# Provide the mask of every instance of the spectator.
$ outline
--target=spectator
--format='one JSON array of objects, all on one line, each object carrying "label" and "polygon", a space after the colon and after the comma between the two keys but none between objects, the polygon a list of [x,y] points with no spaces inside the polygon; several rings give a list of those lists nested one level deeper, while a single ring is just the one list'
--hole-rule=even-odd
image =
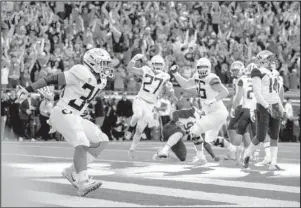
[{"label": "spectator", "polygon": [[4,140],[8,140],[6,136],[7,135],[4,135],[5,128],[7,119],[9,104],[9,99],[7,94],[2,91],[1,92],[1,139]]},{"label": "spectator", "polygon": [[133,115],[132,106],[132,102],[127,98],[127,94],[125,91],[122,96],[122,99],[118,101],[117,105],[117,109],[116,113],[118,117],[122,117],[127,120]]},{"label": "spectator", "polygon": [[100,128],[102,128],[103,123],[104,121],[105,113],[104,108],[103,97],[97,96],[96,99],[96,103],[94,107],[95,108],[95,112],[96,122],[95,120],[96,125]]},{"label": "spectator", "polygon": [[53,101],[48,100],[45,98],[43,98],[41,103],[40,104],[39,109],[40,115],[39,113],[39,118],[41,126],[39,130],[37,131],[36,136],[38,138],[40,137],[46,141],[51,138],[49,136],[49,133],[50,127],[46,120],[48,120],[53,107]]},{"label": "spectator", "polygon": [[287,141],[291,141],[293,139],[293,135],[294,129],[293,131],[294,123],[294,117],[292,103],[290,98],[287,98],[287,101],[284,107],[286,115],[286,122],[284,134]]},{"label": "spectator", "polygon": [[21,126],[21,130],[22,134],[20,138],[19,136],[19,141],[23,141],[23,137],[28,140],[30,139],[29,133],[30,135],[29,129],[31,116],[32,112],[31,99],[31,95],[29,94],[27,99],[23,101],[20,105],[19,110],[20,108],[19,114],[20,112]]},{"label": "spectator", "polygon": [[163,126],[170,121],[171,107],[171,103],[168,99],[168,97],[169,96],[165,95],[163,97],[159,99],[157,103],[156,108],[159,114],[161,120],[162,126]]}]

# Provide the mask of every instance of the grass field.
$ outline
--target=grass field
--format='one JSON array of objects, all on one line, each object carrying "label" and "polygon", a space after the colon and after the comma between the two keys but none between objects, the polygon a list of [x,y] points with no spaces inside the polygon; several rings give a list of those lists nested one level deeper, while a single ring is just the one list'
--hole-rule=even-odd
[{"label": "grass field", "polygon": [[[98,207],[103,206],[107,207],[168,206],[194,206],[198,207],[203,206],[220,207],[231,206],[244,207],[248,206],[273,207],[300,207],[300,143],[280,143],[278,158],[279,165],[286,170],[277,172],[268,171],[268,167],[259,167],[252,164],[250,170],[243,170],[235,165],[233,161],[223,161],[215,164],[207,154],[208,162],[204,167],[191,164],[192,157],[194,153],[191,143],[187,142],[188,152],[187,162],[175,162],[171,161],[159,162],[150,160],[152,156],[163,143],[143,141],[138,149],[136,159],[130,160],[127,154],[127,150],[130,146],[130,142],[111,142],[95,163],[90,166],[89,173],[94,178],[103,182],[102,187],[83,198],[77,196],[75,188],[69,184],[67,180],[63,179],[60,174],[61,170],[72,162],[73,150],[66,142],[2,142],[2,206],[58,206],[81,207]],[[215,152],[221,156],[225,154],[224,150],[214,147]],[[263,156],[263,149],[260,153],[261,160]]]}]

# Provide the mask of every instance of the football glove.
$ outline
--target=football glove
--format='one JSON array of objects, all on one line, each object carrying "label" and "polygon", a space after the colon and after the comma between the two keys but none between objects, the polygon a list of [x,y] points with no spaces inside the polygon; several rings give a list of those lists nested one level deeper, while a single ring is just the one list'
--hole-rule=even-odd
[{"label": "football glove", "polygon": [[51,101],[55,100],[54,99],[54,94],[47,85],[46,87],[44,87],[42,88],[37,90],[43,97]]},{"label": "football glove", "polygon": [[29,92],[23,87],[19,85],[16,87],[19,88],[19,89],[16,94],[17,94],[17,98],[15,102],[15,103],[19,103],[20,104],[25,100],[28,98]]},{"label": "football glove", "polygon": [[173,74],[174,74],[179,70],[179,66],[178,65],[174,65],[170,68],[170,72]]},{"label": "football glove", "polygon": [[168,81],[169,82],[166,82],[165,86],[167,91],[169,92],[173,92],[174,91],[172,83]]},{"label": "football glove", "polygon": [[267,109],[269,113],[273,118],[278,119],[282,119],[284,115],[283,107],[278,104],[279,103],[274,103],[276,104],[269,105],[269,107]]},{"label": "football glove", "polygon": [[256,118],[255,114],[255,110],[250,110],[250,118],[252,122],[255,122]]},{"label": "football glove", "polygon": [[137,61],[143,58],[145,56],[142,54],[136,54],[132,59],[133,61]]},{"label": "football glove", "polygon": [[230,117],[233,118],[235,117],[235,109],[231,108],[230,113]]}]

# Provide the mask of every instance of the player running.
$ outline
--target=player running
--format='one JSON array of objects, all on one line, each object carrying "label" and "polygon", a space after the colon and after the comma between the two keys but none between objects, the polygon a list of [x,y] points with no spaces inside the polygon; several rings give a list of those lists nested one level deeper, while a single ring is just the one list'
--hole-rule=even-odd
[{"label": "player running", "polygon": [[127,68],[129,73],[133,73],[142,77],[142,84],[140,90],[137,95],[133,102],[133,115],[131,119],[130,126],[128,130],[129,134],[131,135],[136,125],[136,130],[133,139],[129,152],[130,158],[134,158],[134,153],[139,142],[142,134],[147,125],[150,127],[154,126],[154,109],[160,94],[165,91],[174,99],[176,99],[172,85],[169,81],[170,79],[170,75],[163,71],[165,64],[164,59],[159,55],[155,55],[150,61],[150,66],[144,66],[140,68],[135,67],[135,62],[141,59],[145,59],[144,55],[140,54],[136,54],[129,63]]},{"label": "player running", "polygon": [[253,89],[255,97],[257,101],[256,111],[257,123],[257,131],[256,135],[253,139],[245,153],[244,160],[244,168],[248,168],[249,164],[250,157],[256,148],[259,143],[264,141],[267,134],[268,133],[271,139],[270,142],[271,159],[271,163],[269,166],[269,170],[281,170],[277,164],[278,143],[281,120],[284,114],[284,110],[282,105],[283,99],[283,86],[280,85],[281,79],[280,79],[278,71],[276,71],[276,62],[274,54],[271,52],[266,50],[262,50],[257,56],[258,64],[259,68],[254,68],[251,73]]},{"label": "player running", "polygon": [[210,143],[214,141],[218,145],[222,147],[226,147],[229,151],[233,152],[237,149],[234,146],[223,138],[217,138],[220,128],[225,124],[227,119],[228,113],[227,109],[222,100],[227,97],[229,93],[222,83],[217,75],[211,72],[211,65],[210,61],[206,58],[200,58],[196,64],[196,72],[193,77],[187,80],[180,75],[177,71],[179,66],[172,66],[170,70],[181,87],[199,97],[201,101],[202,109],[205,115],[200,119],[197,120],[195,124],[191,127],[190,132],[194,137],[195,143],[198,150],[197,156],[193,162],[207,163],[203,150],[203,139],[201,136],[201,134],[205,133],[205,138],[206,142]]},{"label": "player running", "polygon": [[26,98],[28,94],[46,86],[53,85],[65,85],[64,89],[60,97],[58,102],[52,111],[49,120],[52,128],[62,134],[66,141],[75,148],[72,166],[65,169],[62,174],[65,178],[69,180],[71,184],[77,188],[77,192],[79,196],[85,196],[90,192],[100,187],[102,182],[89,179],[87,172],[87,165],[93,162],[107,145],[109,141],[107,135],[102,132],[95,124],[81,117],[81,115],[89,104],[99,92],[105,88],[107,83],[107,77],[113,77],[113,69],[110,67],[111,63],[111,58],[109,54],[106,50],[98,48],[93,48],[86,52],[83,57],[83,64],[74,65],[70,70],[53,75],[37,81],[25,89],[23,87],[18,93],[18,101],[21,102]]}]

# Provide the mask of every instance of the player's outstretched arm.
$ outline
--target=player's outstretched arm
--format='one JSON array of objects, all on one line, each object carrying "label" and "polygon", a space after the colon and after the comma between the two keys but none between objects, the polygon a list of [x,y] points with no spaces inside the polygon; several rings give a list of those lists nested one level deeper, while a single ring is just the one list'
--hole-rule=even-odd
[{"label": "player's outstretched arm", "polygon": [[175,91],[171,82],[169,81],[168,80],[165,84],[165,92],[167,92],[170,98],[170,101],[173,102],[177,102],[178,100],[178,99],[175,94]]},{"label": "player's outstretched arm", "polygon": [[192,78],[188,79],[188,80],[183,77],[178,73],[179,67],[180,66],[175,65],[170,68],[170,72],[172,73],[179,84],[182,88],[188,88],[192,87],[195,83],[194,84],[194,79]]},{"label": "player's outstretched arm", "polygon": [[34,91],[47,86],[52,85],[60,85],[58,86],[65,85],[66,83],[66,81],[65,74],[63,72],[53,75],[47,77],[39,80],[35,82],[31,85],[25,88],[29,92],[34,92]]},{"label": "player's outstretched arm", "polygon": [[60,73],[46,77],[47,78],[40,79],[29,86],[25,88],[24,88],[20,86],[20,90],[17,92],[17,96],[18,96],[16,101],[17,103],[21,103],[26,99],[28,94],[35,91],[36,90],[43,88],[50,85],[65,85],[66,83],[65,73],[62,72]]},{"label": "player's outstretched arm", "polygon": [[131,73],[141,76],[143,75],[143,71],[142,68],[135,67],[136,61],[137,61],[143,58],[145,56],[142,54],[136,54],[130,61],[128,64],[127,69],[129,73]]}]

